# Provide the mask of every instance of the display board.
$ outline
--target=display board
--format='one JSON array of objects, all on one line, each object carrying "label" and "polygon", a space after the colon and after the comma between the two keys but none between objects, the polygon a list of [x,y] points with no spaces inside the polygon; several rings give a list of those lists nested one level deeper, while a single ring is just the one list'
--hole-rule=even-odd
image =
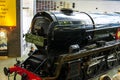
[{"label": "display board", "polygon": [[0,26],[2,26],[5,27],[3,26],[8,27],[15,27],[16,25],[16,0],[0,0]]}]

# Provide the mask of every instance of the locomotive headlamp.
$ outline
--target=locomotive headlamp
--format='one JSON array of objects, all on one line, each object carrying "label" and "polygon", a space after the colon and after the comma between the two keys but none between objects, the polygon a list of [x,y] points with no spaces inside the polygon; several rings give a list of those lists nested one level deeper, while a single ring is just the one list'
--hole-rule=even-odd
[{"label": "locomotive headlamp", "polygon": [[116,34],[116,39],[120,39],[120,28],[118,28]]}]

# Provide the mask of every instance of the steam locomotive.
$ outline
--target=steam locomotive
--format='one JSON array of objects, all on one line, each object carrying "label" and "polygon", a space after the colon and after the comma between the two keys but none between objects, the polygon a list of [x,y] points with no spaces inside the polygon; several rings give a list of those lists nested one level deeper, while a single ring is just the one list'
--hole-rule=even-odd
[{"label": "steam locomotive", "polygon": [[74,11],[70,9],[62,9],[59,11],[45,11],[37,13],[33,18],[30,31],[26,34],[26,41],[35,44],[37,48],[24,62],[21,62],[17,61],[17,62],[13,67],[7,68],[5,66],[4,71],[5,75],[8,75],[14,72],[15,73],[14,80],[16,80],[16,76],[17,74],[21,75],[21,80],[87,80],[92,77],[108,69],[110,69],[114,66],[119,65],[120,57],[119,52],[120,54],[120,48],[119,50],[120,43],[119,38],[120,40],[120,14],[118,13],[92,13],[80,12]]}]

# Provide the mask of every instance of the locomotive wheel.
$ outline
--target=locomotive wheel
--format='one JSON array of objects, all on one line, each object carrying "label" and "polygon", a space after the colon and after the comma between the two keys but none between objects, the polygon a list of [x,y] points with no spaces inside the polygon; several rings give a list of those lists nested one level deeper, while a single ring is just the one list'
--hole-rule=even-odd
[{"label": "locomotive wheel", "polygon": [[64,70],[65,71],[61,71],[60,75],[57,80],[67,80],[67,77],[68,71]]},{"label": "locomotive wheel", "polygon": [[108,55],[107,60],[107,64],[108,68],[112,68],[117,65],[118,65],[119,61],[119,57],[120,57],[118,53],[118,48],[114,48],[114,49],[110,51],[110,55]]},{"label": "locomotive wheel", "polygon": [[118,64],[120,64],[120,47],[118,46],[115,51],[117,55],[116,54],[117,61],[118,59]]},{"label": "locomotive wheel", "polygon": [[87,71],[87,73],[90,78],[93,77],[94,77],[94,76],[97,72],[97,65],[96,65],[89,67]]},{"label": "locomotive wheel", "polygon": [[113,60],[107,60],[107,64],[108,68],[113,68],[116,64],[117,66],[117,60],[111,61]]}]

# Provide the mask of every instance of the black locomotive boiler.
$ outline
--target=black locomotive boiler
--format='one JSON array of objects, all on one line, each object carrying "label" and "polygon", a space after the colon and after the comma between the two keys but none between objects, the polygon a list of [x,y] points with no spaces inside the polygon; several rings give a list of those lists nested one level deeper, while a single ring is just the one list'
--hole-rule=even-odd
[{"label": "black locomotive boiler", "polygon": [[[78,12],[68,9],[61,9],[61,11],[50,11],[52,12],[45,11],[37,13],[33,18],[30,31],[26,34],[26,41],[35,44],[37,48],[38,49],[34,51],[32,55],[28,57],[25,61],[21,63],[17,63],[15,66],[15,69],[11,68],[7,69],[8,68],[4,68],[4,71],[6,75],[7,75],[14,72],[21,75],[22,76],[22,80],[33,80],[31,79],[40,80],[86,80],[106,70],[111,68],[116,65],[119,65],[120,56],[119,53],[120,48],[119,50],[120,40],[119,42],[120,36],[120,14],[118,13],[92,13]],[[31,77],[31,75],[33,76],[35,77]],[[22,71],[21,73],[19,72]]]},{"label": "black locomotive boiler", "polygon": [[[65,53],[68,53],[69,51],[70,46],[75,45],[79,47],[79,49],[83,49],[84,47],[85,46],[98,41],[107,41],[114,40],[118,37],[116,37],[116,33],[118,29],[120,26],[120,15],[115,13],[111,14],[103,13],[104,14],[97,13],[93,13],[89,14],[84,12],[74,12],[71,10],[62,10],[58,12],[54,11],[55,12],[41,12],[36,14],[32,22],[31,30],[31,34],[33,35],[28,35],[29,36],[35,35],[40,37],[40,42],[39,40],[35,42],[33,39],[33,43],[35,43],[38,48],[38,49],[42,49],[46,51],[51,54],[57,55]],[[47,47],[47,51],[46,49]],[[28,41],[29,43],[29,40]]]}]

